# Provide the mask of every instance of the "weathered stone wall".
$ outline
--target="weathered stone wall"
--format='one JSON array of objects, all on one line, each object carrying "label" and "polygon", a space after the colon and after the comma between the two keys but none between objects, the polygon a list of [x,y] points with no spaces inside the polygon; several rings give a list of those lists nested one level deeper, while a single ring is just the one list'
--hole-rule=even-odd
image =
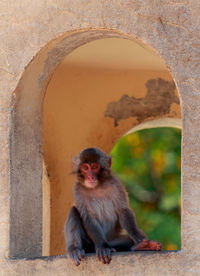
[{"label": "weathered stone wall", "polygon": [[[79,0],[73,1],[63,0],[17,1],[9,0],[0,2],[1,15],[0,20],[0,47],[1,51],[0,78],[0,185],[0,231],[1,235],[0,254],[0,274],[5,275],[87,275],[91,273],[98,275],[155,275],[198,275],[200,270],[200,234],[199,230],[200,220],[199,200],[200,196],[200,176],[199,172],[200,154],[199,150],[200,138],[199,132],[200,126],[200,96],[199,91],[200,77],[199,73],[200,35],[200,2],[196,0],[171,1],[125,0],[102,1],[96,0]],[[132,39],[136,38],[150,45],[165,61],[173,77],[179,91],[182,109],[183,134],[182,145],[182,250],[177,253],[142,253],[119,256],[114,256],[112,264],[108,266],[96,265],[96,260],[92,257],[78,268],[73,268],[66,258],[55,258],[36,260],[9,260],[9,248],[14,241],[9,239],[9,231],[14,236],[13,226],[16,222],[15,216],[24,223],[23,203],[27,214],[32,214],[32,219],[27,221],[26,227],[22,229],[17,223],[19,247],[30,239],[27,251],[30,256],[31,237],[35,237],[38,243],[34,249],[36,254],[41,252],[41,215],[33,210],[41,196],[41,187],[37,185],[42,181],[41,128],[42,102],[47,83],[56,67],[68,53],[77,47],[91,40],[106,37],[122,37]],[[19,191],[20,195],[17,202],[15,196]],[[12,209],[10,214],[10,199]],[[35,182],[36,188],[32,189]],[[10,221],[13,223],[10,228]]]}]

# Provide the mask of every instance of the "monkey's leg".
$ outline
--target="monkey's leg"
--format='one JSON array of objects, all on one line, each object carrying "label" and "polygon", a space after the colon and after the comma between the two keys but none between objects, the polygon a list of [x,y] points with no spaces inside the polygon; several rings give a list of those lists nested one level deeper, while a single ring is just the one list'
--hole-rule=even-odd
[{"label": "monkey's leg", "polygon": [[[67,220],[65,224],[64,233],[65,231],[65,236],[67,247],[67,251],[69,255],[69,257],[74,261],[75,265],[79,266],[81,261],[85,256],[85,249],[87,253],[88,252],[91,252],[92,248],[92,244],[87,236],[83,227],[79,212],[75,206],[73,206],[70,211]],[[93,253],[94,251],[94,245],[93,247]]]},{"label": "monkey's leg", "polygon": [[115,250],[119,252],[126,251],[131,251],[132,246],[133,248],[134,243],[132,239],[127,235],[119,235],[118,237],[110,241],[108,241],[109,246],[115,249]]}]

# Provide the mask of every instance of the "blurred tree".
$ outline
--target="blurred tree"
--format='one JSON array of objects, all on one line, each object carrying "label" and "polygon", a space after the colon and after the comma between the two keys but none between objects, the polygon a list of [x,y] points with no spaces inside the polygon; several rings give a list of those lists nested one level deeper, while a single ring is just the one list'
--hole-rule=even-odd
[{"label": "blurred tree", "polygon": [[113,160],[112,168],[114,172],[125,185],[129,195],[130,205],[136,215],[139,226],[143,229],[150,239],[161,241],[164,250],[179,250],[181,247],[181,235],[180,230],[181,226],[180,217],[181,175],[181,130],[174,128],[153,128],[143,130],[124,136],[117,141],[111,153]]}]

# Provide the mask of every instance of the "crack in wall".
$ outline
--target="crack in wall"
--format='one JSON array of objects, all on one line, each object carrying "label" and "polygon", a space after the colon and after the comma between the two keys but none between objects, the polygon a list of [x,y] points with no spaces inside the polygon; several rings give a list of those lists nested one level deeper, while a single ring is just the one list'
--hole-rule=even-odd
[{"label": "crack in wall", "polygon": [[140,98],[136,98],[132,96],[125,94],[121,97],[119,101],[113,102],[108,103],[106,111],[104,113],[104,117],[109,117],[114,119],[114,126],[117,127],[119,123],[119,121],[123,119],[127,119],[131,117],[136,117],[139,123],[140,122],[144,121],[146,118],[164,115],[170,113],[170,108],[172,103],[179,104],[179,98],[176,96],[175,91],[176,87],[174,81],[168,81],[161,78],[151,79],[147,81],[145,85],[147,89],[146,97]]}]

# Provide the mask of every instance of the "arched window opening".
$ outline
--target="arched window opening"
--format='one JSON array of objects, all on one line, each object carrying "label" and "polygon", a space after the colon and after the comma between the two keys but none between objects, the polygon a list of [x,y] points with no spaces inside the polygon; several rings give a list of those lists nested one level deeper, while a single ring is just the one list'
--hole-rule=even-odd
[{"label": "arched window opening", "polygon": [[43,202],[48,207],[51,200],[51,208],[48,216],[44,216],[43,227],[45,235],[43,240],[51,244],[44,247],[49,249],[44,251],[45,255],[65,254],[65,245],[63,231],[63,226],[69,210],[73,203],[72,189],[74,181],[74,176],[70,174],[72,168],[71,163],[71,157],[75,155],[81,150],[87,147],[96,146],[109,153],[117,139],[130,129],[150,120],[157,119],[181,119],[179,97],[173,80],[163,61],[150,49],[146,46],[140,45],[137,41],[115,38],[109,38],[92,41],[78,48],[65,58],[56,69],[48,85],[44,100],[43,123],[43,144],[44,160],[48,171],[51,194]]},{"label": "arched window opening", "polygon": [[163,127],[161,128],[153,128],[140,130],[124,136],[119,139],[113,148],[111,152],[113,159],[113,163],[112,168],[114,172],[124,184],[128,192],[130,204],[136,215],[139,226],[147,235],[149,239],[157,240],[163,244],[163,250],[181,250],[181,223],[180,219],[181,189],[181,130],[176,128]]},{"label": "arched window opening", "polygon": [[180,120],[181,114],[178,92],[172,77],[162,60],[152,49],[131,37],[113,30],[87,30],[66,33],[46,45],[33,59],[25,70],[13,95],[14,106],[12,112],[10,162],[11,169],[10,180],[10,245],[9,256],[15,258],[26,258],[39,256],[58,255],[65,253],[65,245],[63,231],[63,226],[69,210],[73,203],[72,189],[74,181],[71,171],[71,158],[84,148],[93,146],[101,148],[104,152],[109,153],[117,140],[126,132],[154,120]]}]

